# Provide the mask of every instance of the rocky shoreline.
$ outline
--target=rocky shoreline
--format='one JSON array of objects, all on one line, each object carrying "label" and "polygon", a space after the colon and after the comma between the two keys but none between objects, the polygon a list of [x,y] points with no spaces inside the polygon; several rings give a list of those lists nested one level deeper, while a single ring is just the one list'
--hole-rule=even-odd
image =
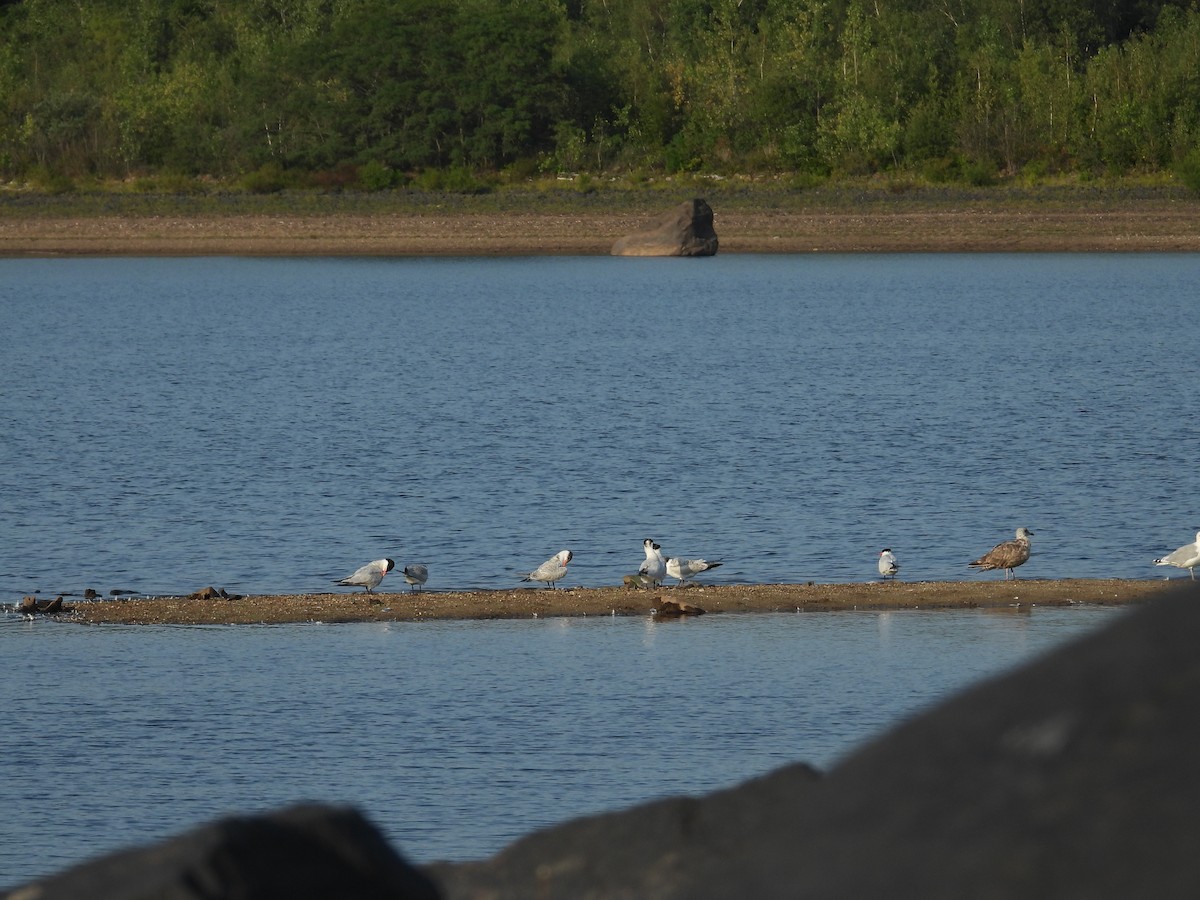
[{"label": "rocky shoreline", "polygon": [[883,582],[840,584],[772,584],[696,586],[683,590],[672,588],[642,590],[620,587],[553,589],[542,588],[448,592],[367,593],[239,596],[208,588],[188,597],[123,597],[76,602],[69,598],[56,613],[64,620],[92,624],[170,624],[174,625],[326,623],[397,621],[505,619],[604,616],[669,616],[730,613],[983,608],[1027,612],[1035,606],[1086,604],[1123,605],[1144,603],[1179,585],[1181,580],[1072,579],[995,581],[972,582]]}]

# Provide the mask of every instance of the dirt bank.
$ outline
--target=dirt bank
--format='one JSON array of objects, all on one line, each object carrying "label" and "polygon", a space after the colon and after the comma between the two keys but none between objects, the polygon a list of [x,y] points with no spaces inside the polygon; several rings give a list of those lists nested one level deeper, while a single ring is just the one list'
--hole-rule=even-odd
[{"label": "dirt bank", "polygon": [[[378,256],[607,254],[617,237],[649,227],[662,210],[618,212],[582,209],[568,212],[508,211],[265,214],[95,215],[0,215],[0,257],[45,256],[165,255],[172,256]],[[1025,252],[1200,251],[1200,217],[1194,202],[1158,201],[1067,208],[1054,204],[987,204],[869,203],[847,207],[801,206],[756,210],[713,204],[722,253],[907,252]]]},{"label": "dirt bank", "polygon": [[346,622],[594,616],[649,616],[668,600],[681,599],[710,613],[963,608],[1029,609],[1033,605],[1128,604],[1146,602],[1180,581],[1152,580],[1083,579],[953,582],[699,586],[686,589],[637,590],[625,588],[528,589],[496,591],[285,595],[203,600],[175,598],[128,599],[73,603],[73,620],[90,623],[168,624],[274,624],[296,622]]}]

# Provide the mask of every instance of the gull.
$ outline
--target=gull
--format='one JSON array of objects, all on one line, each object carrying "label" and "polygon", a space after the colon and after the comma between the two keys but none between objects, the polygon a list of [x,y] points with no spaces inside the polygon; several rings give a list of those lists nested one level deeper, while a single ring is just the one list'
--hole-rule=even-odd
[{"label": "gull", "polygon": [[407,584],[414,590],[418,589],[425,584],[428,578],[428,568],[423,564],[412,564],[404,567],[402,574]]},{"label": "gull", "polygon": [[666,564],[659,545],[647,537],[643,543],[646,558],[639,570],[639,576],[648,580],[657,587],[666,575]]},{"label": "gull", "polygon": [[894,578],[900,567],[893,553],[890,548],[886,548],[881,551],[878,561],[878,570],[881,576],[885,578]]},{"label": "gull", "polygon": [[1034,535],[1026,527],[1017,528],[1015,539],[998,544],[982,556],[968,564],[969,567],[975,567],[983,570],[1004,569],[1006,580],[1015,577],[1012,569],[1025,563],[1030,557],[1031,547],[1029,538]]},{"label": "gull", "polygon": [[681,587],[690,579],[696,575],[723,565],[721,561],[710,562],[704,559],[686,560],[678,558],[667,558],[665,562],[666,574],[671,577],[678,579],[677,587]]},{"label": "gull", "polygon": [[349,576],[335,583],[339,585],[350,586],[363,586],[368,594],[379,584],[385,575],[393,569],[395,564],[393,560],[385,558],[371,562],[361,567]]},{"label": "gull", "polygon": [[1200,566],[1200,532],[1197,533],[1195,542],[1187,544],[1175,550],[1166,556],[1154,560],[1155,565],[1167,565],[1188,569],[1191,575],[1192,580],[1195,580],[1194,567]]},{"label": "gull", "polygon": [[547,583],[550,588],[554,588],[554,583],[566,576],[568,563],[573,559],[572,551],[564,549],[560,551],[522,579],[522,581],[542,581]]}]

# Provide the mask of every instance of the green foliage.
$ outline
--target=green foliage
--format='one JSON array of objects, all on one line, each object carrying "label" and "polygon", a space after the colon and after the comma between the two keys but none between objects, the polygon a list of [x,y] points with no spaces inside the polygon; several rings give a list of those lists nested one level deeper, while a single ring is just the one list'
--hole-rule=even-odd
[{"label": "green foliage", "polygon": [[132,185],[133,190],[140,193],[156,194],[199,195],[206,193],[206,188],[203,182],[191,176],[178,173],[166,172],[153,177],[142,177],[135,179]]},{"label": "green foliage", "polygon": [[71,4],[28,0],[0,4],[0,177],[28,179],[45,190],[70,190],[93,179],[139,178],[140,189],[203,190],[202,176],[235,181],[253,193],[296,188],[383,191],[412,182],[427,189],[471,193],[490,190],[489,172],[526,180],[537,172],[579,174],[574,186],[600,184],[600,174],[645,180],[657,173],[780,172],[807,178],[881,172],[898,186],[914,171],[931,180],[985,184],[1008,177],[1041,178],[1057,173],[1174,171],[1183,182],[1200,137],[1200,11],[1192,0],[1118,4],[1096,0],[980,0],[974,3],[868,2],[864,0],[400,0],[253,0],[238,4],[175,0],[100,0]]},{"label": "green foliage", "polygon": [[822,136],[827,158],[839,160],[841,169],[850,174],[865,174],[881,168],[892,158],[898,142],[900,131],[899,124],[885,115],[878,102],[860,93],[852,93],[844,99],[835,113],[828,120]]},{"label": "green foliage", "polygon": [[960,172],[957,160],[947,156],[927,159],[921,165],[920,170],[922,177],[934,184],[951,183],[960,180]]},{"label": "green foliage", "polygon": [[1174,166],[1174,173],[1181,182],[1194,193],[1200,195],[1200,147],[1197,147],[1180,159]]},{"label": "green foliage", "polygon": [[373,159],[357,169],[357,182],[362,189],[373,192],[386,190],[395,184],[395,174],[391,168]]},{"label": "green foliage", "polygon": [[266,194],[277,193],[283,190],[287,185],[285,174],[279,163],[275,162],[269,162],[264,164],[255,171],[245,174],[241,180],[241,187],[248,192],[256,194]]},{"label": "green foliage", "polygon": [[997,181],[997,173],[993,164],[987,160],[967,160],[959,163],[959,170],[963,181],[972,186],[987,186],[994,185]]},{"label": "green foliage", "polygon": [[477,177],[470,169],[460,166],[456,166],[446,169],[431,168],[420,173],[414,180],[415,186],[425,191],[464,194],[471,195],[488,193],[492,188],[487,182]]},{"label": "green foliage", "polygon": [[705,145],[705,137],[703,133],[697,134],[689,130],[684,130],[675,135],[663,151],[663,161],[667,172],[673,174],[697,171],[701,166],[703,159],[703,152]]},{"label": "green foliage", "polygon": [[554,5],[536,2],[463,2],[450,4],[436,0],[374,1],[347,5],[327,30],[280,55],[281,71],[262,73],[263,105],[272,110],[264,129],[268,134],[278,121],[279,152],[291,165],[328,166],[340,159],[375,160],[397,169],[462,166],[495,169],[550,142],[546,138],[562,103],[563,89],[553,57],[558,24]]},{"label": "green foliage", "polygon": [[76,184],[72,178],[64,173],[52,170],[40,165],[33,168],[29,174],[29,183],[45,194],[55,195],[73,192],[76,188]]},{"label": "green foliage", "polygon": [[943,100],[938,95],[931,95],[921,99],[911,107],[907,121],[904,125],[901,136],[901,145],[906,156],[912,161],[918,162],[943,158],[951,151],[952,135],[945,130],[946,113]]}]

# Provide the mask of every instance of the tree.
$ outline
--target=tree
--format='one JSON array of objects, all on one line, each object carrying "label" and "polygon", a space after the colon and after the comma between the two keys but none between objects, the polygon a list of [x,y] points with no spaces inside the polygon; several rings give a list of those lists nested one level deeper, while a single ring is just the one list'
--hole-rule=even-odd
[{"label": "tree", "polygon": [[841,32],[841,54],[837,64],[835,97],[830,114],[822,121],[821,144],[831,167],[848,173],[860,173],[874,170],[894,160],[900,136],[900,124],[895,115],[895,104],[884,105],[878,93],[879,86],[887,82],[876,45],[874,20],[866,12],[860,0],[851,0]]}]

